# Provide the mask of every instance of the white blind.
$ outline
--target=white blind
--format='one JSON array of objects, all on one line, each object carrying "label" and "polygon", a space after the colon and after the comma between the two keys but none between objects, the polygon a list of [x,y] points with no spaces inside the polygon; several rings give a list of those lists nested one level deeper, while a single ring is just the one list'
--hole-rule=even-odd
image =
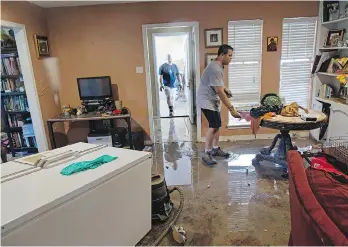
[{"label": "white blind", "polygon": [[283,19],[282,44],[281,57],[280,80],[280,96],[285,98],[286,103],[289,104],[295,102],[304,107],[308,107],[310,74],[314,52],[317,18],[311,17],[309,18],[289,18]]},{"label": "white blind", "polygon": [[234,49],[232,61],[229,65],[228,74],[228,78],[229,88],[234,96],[231,99],[232,104],[237,107],[249,107],[259,103],[260,99],[261,64],[262,48],[262,30],[263,20],[243,20],[241,21],[232,21],[228,22],[228,44],[232,46]]}]

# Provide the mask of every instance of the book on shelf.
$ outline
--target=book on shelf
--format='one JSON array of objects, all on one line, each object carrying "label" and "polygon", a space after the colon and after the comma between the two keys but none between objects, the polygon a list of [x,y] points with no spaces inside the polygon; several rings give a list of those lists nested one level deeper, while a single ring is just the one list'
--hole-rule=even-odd
[{"label": "book on shelf", "polygon": [[17,148],[23,147],[23,145],[21,135],[20,133],[12,133],[12,139],[14,147]]},{"label": "book on shelf", "polygon": [[22,119],[22,115],[18,114],[13,114],[15,115],[9,115],[7,116],[9,125],[9,127],[21,127],[25,124],[24,123]]},{"label": "book on shelf", "polygon": [[1,79],[1,91],[8,92],[14,92],[19,91],[19,88],[24,88],[24,84],[20,79],[20,78],[15,79],[13,78],[4,78],[6,79]]},{"label": "book on shelf", "polygon": [[4,97],[3,101],[4,107],[6,111],[29,111],[29,108],[27,99],[24,95],[20,95],[18,96],[14,96]]},{"label": "book on shelf", "polygon": [[25,144],[29,147],[32,147],[37,148],[37,145],[35,136],[33,136],[25,138],[27,139],[28,143]]},{"label": "book on shelf", "polygon": [[12,140],[14,148],[23,148],[28,147],[37,148],[36,138],[34,136],[28,137],[23,137],[21,133],[12,133]]},{"label": "book on shelf", "polygon": [[322,98],[331,98],[333,91],[332,87],[326,84],[322,84],[320,90],[319,97]]},{"label": "book on shelf", "polygon": [[18,57],[10,56],[3,56],[1,59],[2,66],[1,67],[1,74],[4,75],[20,75],[20,66]]}]

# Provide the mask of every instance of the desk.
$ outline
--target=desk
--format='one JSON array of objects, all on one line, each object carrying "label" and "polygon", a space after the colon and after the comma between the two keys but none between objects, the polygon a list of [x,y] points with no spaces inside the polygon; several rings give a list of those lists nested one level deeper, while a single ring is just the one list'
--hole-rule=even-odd
[{"label": "desk", "polygon": [[91,122],[99,120],[108,120],[119,119],[123,119],[127,122],[129,139],[130,149],[134,149],[133,138],[132,132],[131,129],[131,115],[129,114],[116,115],[102,116],[92,112],[93,113],[88,113],[77,116],[73,115],[71,116],[59,115],[53,118],[47,120],[48,128],[50,139],[52,149],[56,149],[56,144],[53,129],[53,124],[56,122],[70,122],[85,121],[89,121],[89,122],[91,126]]},{"label": "desk", "polygon": [[[292,144],[291,136],[289,134],[290,131],[295,130],[310,130],[318,128],[323,124],[327,117],[324,113],[312,110],[309,110],[309,115],[317,118],[317,121],[313,121],[311,122],[302,120],[300,117],[286,117],[278,115],[269,119],[265,119],[261,121],[261,126],[274,129],[280,130],[280,134],[276,135],[270,147],[262,148],[260,151],[252,161],[253,166],[258,167],[261,161],[266,160],[280,165],[287,174],[287,152],[290,150],[297,149]],[[272,152],[277,142],[280,138],[280,142],[276,153],[272,154]]]}]

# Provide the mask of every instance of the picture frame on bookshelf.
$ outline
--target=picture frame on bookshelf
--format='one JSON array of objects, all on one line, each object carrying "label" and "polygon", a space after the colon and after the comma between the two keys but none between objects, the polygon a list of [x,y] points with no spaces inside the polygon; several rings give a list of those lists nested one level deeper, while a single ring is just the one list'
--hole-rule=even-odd
[{"label": "picture frame on bookshelf", "polygon": [[47,36],[35,35],[34,36],[35,44],[37,53],[37,57],[40,58],[50,56],[50,51],[49,47],[48,38]]},{"label": "picture frame on bookshelf", "polygon": [[327,36],[326,38],[324,47],[334,47],[338,46],[339,41],[342,41],[343,39],[344,34],[345,30],[343,29],[333,29],[328,31]]}]

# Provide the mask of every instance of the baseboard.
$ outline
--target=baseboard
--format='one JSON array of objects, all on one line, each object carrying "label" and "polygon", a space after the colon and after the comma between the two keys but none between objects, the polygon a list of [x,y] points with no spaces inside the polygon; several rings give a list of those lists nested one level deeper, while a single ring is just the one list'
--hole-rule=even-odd
[{"label": "baseboard", "polygon": [[[226,141],[246,141],[258,139],[262,140],[269,139],[273,139],[275,135],[276,134],[257,134],[256,137],[256,139],[254,135],[244,135],[226,136],[220,136],[220,138],[219,140],[223,142]],[[292,131],[294,132],[290,132],[291,137],[309,138],[309,131]],[[205,137],[201,137],[199,141],[198,139],[198,142],[205,142]]]}]

